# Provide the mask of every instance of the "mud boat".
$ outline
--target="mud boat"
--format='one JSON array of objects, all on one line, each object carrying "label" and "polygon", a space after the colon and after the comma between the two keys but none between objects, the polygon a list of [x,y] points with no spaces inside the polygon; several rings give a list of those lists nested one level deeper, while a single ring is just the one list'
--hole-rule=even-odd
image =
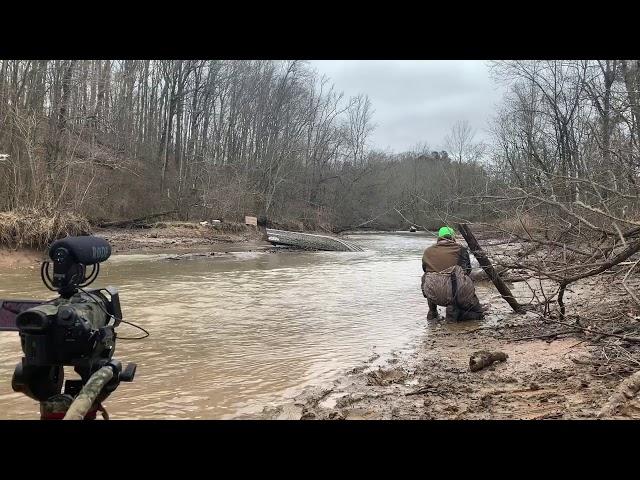
[{"label": "mud boat", "polygon": [[274,245],[311,250],[334,251],[363,251],[363,249],[357,245],[347,241],[330,236],[286,231],[270,229],[266,229],[267,237],[268,241]]}]

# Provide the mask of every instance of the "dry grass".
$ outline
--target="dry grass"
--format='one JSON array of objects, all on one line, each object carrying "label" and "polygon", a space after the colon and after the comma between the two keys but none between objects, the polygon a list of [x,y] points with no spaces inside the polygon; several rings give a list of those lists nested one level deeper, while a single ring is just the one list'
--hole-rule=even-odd
[{"label": "dry grass", "polygon": [[30,210],[19,210],[0,212],[0,246],[12,248],[41,248],[45,247],[55,240],[67,236],[84,235],[92,233],[89,222],[83,217],[67,212],[48,212],[32,209]]}]

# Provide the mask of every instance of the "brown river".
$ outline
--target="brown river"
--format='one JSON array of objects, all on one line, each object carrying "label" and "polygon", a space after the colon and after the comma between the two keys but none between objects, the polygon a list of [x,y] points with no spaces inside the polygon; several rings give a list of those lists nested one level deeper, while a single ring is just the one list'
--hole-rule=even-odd
[{"label": "brown river", "polygon": [[[136,341],[118,340],[115,357],[125,363],[129,361],[139,364],[133,383],[122,383],[104,404],[113,419],[223,419],[249,416],[298,395],[306,386],[325,384],[375,356],[378,363],[411,349],[425,331],[427,306],[420,290],[422,250],[434,241],[427,233],[351,234],[348,239],[362,246],[365,252],[237,252],[219,257],[170,260],[167,254],[114,255],[102,265],[100,276],[93,286],[115,285],[119,288],[124,318],[147,329],[151,337]],[[38,403],[10,389],[13,371],[22,354],[17,332],[0,332],[0,419],[39,419]],[[37,266],[0,272],[0,298],[52,298],[41,282]],[[122,336],[140,335],[133,327],[122,324],[117,331]],[[72,370],[66,370],[67,378],[76,377]]]}]

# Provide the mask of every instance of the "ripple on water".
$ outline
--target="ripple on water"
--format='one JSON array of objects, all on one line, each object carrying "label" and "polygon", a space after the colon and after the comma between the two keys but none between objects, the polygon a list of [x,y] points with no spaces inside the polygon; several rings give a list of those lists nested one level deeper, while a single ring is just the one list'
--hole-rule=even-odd
[{"label": "ripple on water", "polygon": [[[282,254],[255,252],[236,253],[224,259],[206,258],[183,261],[166,261],[167,255],[116,255],[103,265],[99,285],[118,285],[125,318],[146,328],[152,335],[143,341],[119,341],[116,356],[124,362],[134,361],[139,364],[135,382],[121,385],[106,405],[114,418],[227,418],[242,412],[259,411],[267,404],[291,397],[307,386],[327,382],[367,360],[374,351],[384,356],[392,351],[409,348],[425,329],[425,303],[420,290],[420,255],[433,238],[423,234],[351,235],[350,240],[363,245],[365,252],[301,252]],[[36,403],[11,391],[10,380],[21,353],[16,333],[0,333],[0,418],[36,418],[38,410]],[[17,271],[0,277],[0,292],[3,297],[51,298],[41,285],[38,272]],[[134,328],[123,324],[120,330],[122,336],[138,336]]]}]

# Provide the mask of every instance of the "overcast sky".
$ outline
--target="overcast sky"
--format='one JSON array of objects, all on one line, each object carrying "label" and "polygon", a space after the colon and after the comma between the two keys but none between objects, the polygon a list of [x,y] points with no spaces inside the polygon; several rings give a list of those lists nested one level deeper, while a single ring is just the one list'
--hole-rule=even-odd
[{"label": "overcast sky", "polygon": [[420,60],[413,61],[381,60],[377,61],[343,60],[337,61],[323,60],[309,62],[317,71],[331,78],[337,90],[344,92],[346,97],[363,93],[368,95],[375,111],[373,118],[377,126],[371,138],[371,145],[381,149],[388,149],[398,152],[410,149],[419,143],[427,143],[432,150],[443,150],[443,139],[457,120],[468,120],[473,128],[477,130],[477,139],[487,139],[487,120],[492,116],[495,106],[502,99],[502,88],[490,78],[486,61],[442,61]]}]

